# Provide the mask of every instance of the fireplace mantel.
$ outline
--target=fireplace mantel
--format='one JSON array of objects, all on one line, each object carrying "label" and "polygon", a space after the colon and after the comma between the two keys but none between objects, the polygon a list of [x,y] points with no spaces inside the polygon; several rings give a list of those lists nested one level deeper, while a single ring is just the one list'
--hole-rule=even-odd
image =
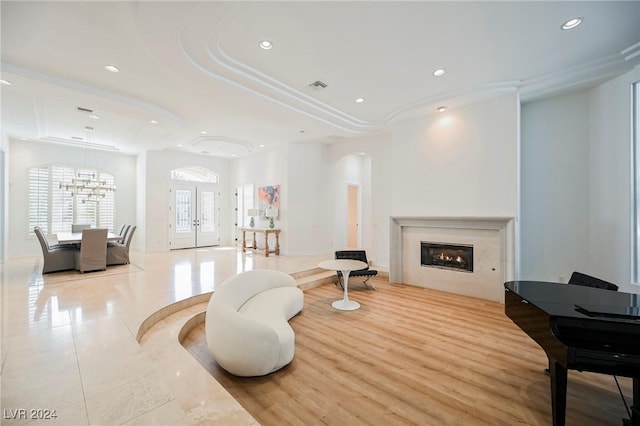
[{"label": "fireplace mantel", "polygon": [[[501,276],[501,282],[497,284],[501,287],[504,282],[515,279],[515,218],[511,217],[391,217],[390,242],[391,249],[389,277],[390,283],[406,283],[403,279],[403,228],[421,228],[467,230],[496,231],[499,239],[499,257]],[[499,301],[503,301],[502,288],[493,293],[500,295]]]}]

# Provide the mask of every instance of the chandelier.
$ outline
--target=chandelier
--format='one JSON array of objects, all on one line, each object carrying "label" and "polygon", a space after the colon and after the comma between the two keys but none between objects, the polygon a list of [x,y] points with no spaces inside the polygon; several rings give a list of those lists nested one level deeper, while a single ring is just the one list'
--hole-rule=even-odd
[{"label": "chandelier", "polygon": [[82,197],[81,200],[82,203],[91,202],[97,202],[106,197],[107,193],[116,191],[115,185],[108,184],[105,180],[100,180],[95,172],[78,171],[76,177],[72,178],[71,183],[60,183],[60,188],[71,192],[72,196]]},{"label": "chandelier", "polygon": [[[78,170],[75,177],[71,178],[71,182],[64,183],[60,182],[60,189],[64,189],[71,192],[71,196],[79,197],[82,203],[93,202],[97,202],[106,197],[107,193],[116,191],[116,186],[108,183],[105,179],[100,180],[96,171]],[[93,131],[92,127],[86,126],[85,130],[87,133],[86,141],[88,146],[89,141],[89,137]]]}]

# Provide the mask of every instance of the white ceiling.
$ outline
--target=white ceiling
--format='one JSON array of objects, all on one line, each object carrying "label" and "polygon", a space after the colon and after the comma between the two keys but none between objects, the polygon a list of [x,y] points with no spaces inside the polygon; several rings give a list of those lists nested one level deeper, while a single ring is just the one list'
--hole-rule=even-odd
[{"label": "white ceiling", "polygon": [[[239,156],[285,143],[310,141],[331,143],[385,130],[392,123],[420,114],[432,114],[441,104],[451,108],[517,90],[525,100],[591,85],[625,72],[640,62],[640,1],[534,2],[362,2],[185,2],[152,1],[130,2],[38,2],[0,2],[2,78],[12,85],[2,85],[2,130],[11,137],[62,143],[93,144],[129,153],[147,150],[175,149],[226,157]],[[583,17],[583,24],[569,32],[560,29],[561,23],[573,17]],[[274,44],[271,50],[261,50],[257,44],[265,38]],[[317,79],[328,85],[319,92],[308,86]],[[91,109],[100,119],[92,119],[76,107]],[[114,74],[103,68],[112,63],[122,71]],[[440,67],[447,71],[441,78],[431,74]],[[96,129],[89,137],[85,126]]]}]

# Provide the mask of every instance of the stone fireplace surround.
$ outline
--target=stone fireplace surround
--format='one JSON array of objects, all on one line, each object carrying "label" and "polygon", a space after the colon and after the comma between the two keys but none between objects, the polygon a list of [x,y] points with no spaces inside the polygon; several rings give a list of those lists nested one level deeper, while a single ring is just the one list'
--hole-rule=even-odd
[{"label": "stone fireplace surround", "polygon": [[[504,282],[513,280],[515,276],[515,219],[511,217],[391,217],[391,232],[390,239],[391,245],[389,279],[390,283],[402,283],[496,301],[504,303]],[[474,245],[474,273],[424,267],[420,265],[420,241]]]}]

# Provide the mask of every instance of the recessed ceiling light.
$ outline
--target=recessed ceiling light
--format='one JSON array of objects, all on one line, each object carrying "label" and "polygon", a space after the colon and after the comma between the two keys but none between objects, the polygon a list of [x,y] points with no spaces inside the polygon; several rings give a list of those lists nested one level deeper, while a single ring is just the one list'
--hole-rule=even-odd
[{"label": "recessed ceiling light", "polygon": [[100,117],[94,114],[90,114],[92,115],[88,115],[90,116],[88,117],[96,120],[100,119]]},{"label": "recessed ceiling light", "polygon": [[446,111],[447,107],[445,106],[441,106],[437,108],[438,113],[439,112],[443,112]]},{"label": "recessed ceiling light", "polygon": [[158,121],[154,120],[150,120],[149,123],[154,124],[158,124]]},{"label": "recessed ceiling light", "polygon": [[12,83],[6,80],[2,79],[0,79],[0,84],[5,85],[12,85]]},{"label": "recessed ceiling light", "polygon": [[207,134],[207,131],[203,131],[205,130],[201,131],[200,130],[200,134],[205,135]]},{"label": "recessed ceiling light", "polygon": [[106,65],[105,68],[106,70],[114,73],[118,73],[120,70],[116,66],[112,65]]},{"label": "recessed ceiling light", "polygon": [[362,103],[364,102],[364,98],[358,98],[354,101],[357,103]]},{"label": "recessed ceiling light", "polygon": [[583,18],[577,17],[567,21],[562,24],[561,29],[566,30],[572,29],[576,27],[581,24]]},{"label": "recessed ceiling light", "polygon": [[263,49],[264,50],[270,50],[273,46],[273,44],[268,40],[263,40],[259,43],[259,47]]},{"label": "recessed ceiling light", "polygon": [[266,146],[264,144],[260,144],[259,146],[260,148],[264,148]]},{"label": "recessed ceiling light", "polygon": [[434,76],[439,77],[445,74],[445,70],[443,69],[438,69],[433,72],[433,74]]},{"label": "recessed ceiling light", "polygon": [[184,145],[180,144],[177,144],[177,147],[181,147]]}]

